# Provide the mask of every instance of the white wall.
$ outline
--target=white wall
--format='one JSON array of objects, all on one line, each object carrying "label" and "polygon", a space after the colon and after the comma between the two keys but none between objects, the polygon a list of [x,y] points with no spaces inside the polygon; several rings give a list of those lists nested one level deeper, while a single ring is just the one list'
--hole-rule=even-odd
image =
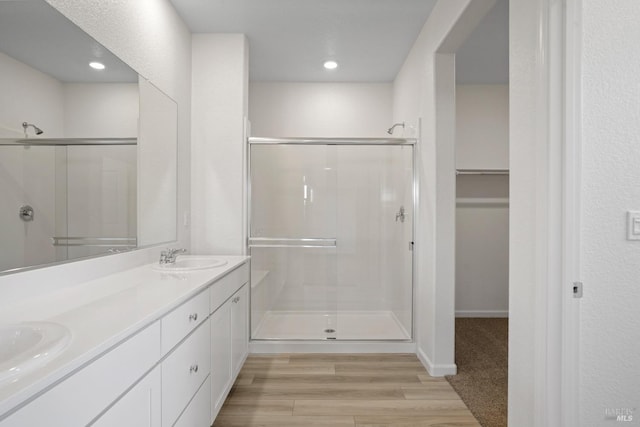
[{"label": "white wall", "polygon": [[459,203],[457,208],[456,239],[456,316],[461,317],[508,317],[508,205],[489,202],[483,205],[474,204]]},{"label": "white wall", "polygon": [[508,101],[508,85],[494,85],[456,85],[456,167],[462,169],[508,169],[509,162],[508,141],[509,128]]},{"label": "white wall", "polygon": [[[22,126],[23,122],[33,123],[45,131],[49,137],[63,137],[63,127],[64,113],[62,108],[64,96],[63,86],[59,81],[16,60],[0,52],[0,92],[3,98],[12,102],[0,102],[0,137],[12,138],[16,137],[20,138],[24,137]],[[33,137],[33,131],[30,127],[29,135]]]},{"label": "white wall", "polygon": [[[189,208],[189,171],[191,48],[191,34],[168,1],[144,0],[133,2],[105,2],[98,0],[83,1],[65,0],[51,0],[50,3],[100,42],[177,101],[179,110],[178,143],[179,184],[178,189],[179,209],[186,212]],[[158,256],[160,248],[145,250],[82,261],[0,277],[0,288],[2,292],[2,304],[9,304],[25,296],[49,291],[150,261]],[[188,245],[189,238],[184,227],[180,227],[178,232],[179,244]]]},{"label": "white wall", "polygon": [[581,278],[584,283],[584,296],[580,303],[580,355],[579,426],[586,427],[619,424],[605,419],[605,409],[634,408],[632,425],[636,425],[640,417],[640,342],[638,331],[640,323],[640,288],[637,281],[640,276],[640,241],[626,241],[626,210],[640,210],[640,87],[637,82],[640,59],[637,42],[640,38],[640,3],[635,0],[619,0],[614,5],[594,0],[582,0],[582,7],[582,159]]},{"label": "white wall", "polygon": [[64,112],[64,137],[71,138],[81,137],[88,138],[99,138],[103,137],[122,138],[138,137],[139,95],[138,82],[134,83],[102,83],[98,84],[78,83],[63,83],[64,95],[64,103],[62,107]]},{"label": "white wall", "polygon": [[245,250],[244,188],[245,180],[244,153],[245,147],[244,122],[248,112],[248,43],[243,34],[197,34],[193,36],[192,133],[192,248],[194,252],[206,254],[242,254]]},{"label": "white wall", "polygon": [[294,83],[272,82],[251,82],[249,94],[249,117],[252,127],[252,136],[275,137],[389,137],[385,130],[391,126],[392,85],[387,83]]},{"label": "white wall", "polygon": [[[508,232],[509,220],[508,197],[508,176],[458,175],[457,180],[456,228],[456,316],[475,317],[497,316],[504,317],[508,315]],[[508,85],[456,85],[456,169],[508,169]]]},{"label": "white wall", "polygon": [[455,163],[454,137],[455,133],[455,62],[452,54],[494,3],[493,1],[442,0],[437,3],[394,82],[394,101],[393,114],[394,122],[404,121],[417,128],[422,118],[422,132],[419,143],[417,165],[420,182],[418,216],[416,235],[416,320],[418,355],[433,375],[455,374],[454,353],[454,301]]}]

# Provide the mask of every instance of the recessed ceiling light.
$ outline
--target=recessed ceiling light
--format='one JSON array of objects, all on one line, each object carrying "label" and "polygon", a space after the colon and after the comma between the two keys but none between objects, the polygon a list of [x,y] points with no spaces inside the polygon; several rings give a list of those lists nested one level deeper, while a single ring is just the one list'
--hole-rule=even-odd
[{"label": "recessed ceiling light", "polygon": [[105,65],[99,62],[90,62],[89,65],[92,68],[98,70],[103,70],[106,68]]},{"label": "recessed ceiling light", "polygon": [[338,66],[337,62],[332,60],[327,60],[329,61],[324,62],[324,68],[331,70],[336,69]]}]

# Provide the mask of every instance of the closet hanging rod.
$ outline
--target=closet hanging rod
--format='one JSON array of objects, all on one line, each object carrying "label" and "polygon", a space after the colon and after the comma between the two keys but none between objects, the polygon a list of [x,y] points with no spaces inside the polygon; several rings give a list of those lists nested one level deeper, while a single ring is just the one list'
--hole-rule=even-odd
[{"label": "closet hanging rod", "polygon": [[509,175],[509,169],[456,169],[456,175]]}]

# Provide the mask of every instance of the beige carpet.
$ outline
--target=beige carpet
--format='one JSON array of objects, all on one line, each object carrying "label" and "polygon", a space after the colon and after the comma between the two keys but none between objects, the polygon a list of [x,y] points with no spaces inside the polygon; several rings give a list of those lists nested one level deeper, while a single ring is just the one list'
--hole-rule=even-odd
[{"label": "beige carpet", "polygon": [[508,319],[500,318],[456,318],[455,360],[458,368],[458,374],[454,376],[446,376],[447,380],[456,391],[483,427],[507,427],[507,391]]}]

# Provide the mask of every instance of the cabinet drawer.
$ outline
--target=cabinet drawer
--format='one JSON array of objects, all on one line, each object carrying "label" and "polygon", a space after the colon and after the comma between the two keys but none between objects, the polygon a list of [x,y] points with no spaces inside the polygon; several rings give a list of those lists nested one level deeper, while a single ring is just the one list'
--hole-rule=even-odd
[{"label": "cabinet drawer", "polygon": [[212,313],[219,307],[239,289],[243,285],[249,281],[249,267],[247,263],[245,263],[221,279],[214,283],[210,288],[211,303],[210,307]]},{"label": "cabinet drawer", "polygon": [[210,329],[209,322],[204,322],[162,362],[162,426],[171,426],[175,421],[207,377],[210,370]]},{"label": "cabinet drawer", "polygon": [[85,426],[113,402],[129,387],[144,375],[159,360],[160,346],[160,324],[156,322],[71,376],[1,422],[0,427],[51,426],[63,426],[68,427]]},{"label": "cabinet drawer", "polygon": [[162,337],[161,341],[162,355],[166,354],[203,321],[209,316],[209,291],[205,290],[180,306],[162,318]]},{"label": "cabinet drawer", "polygon": [[173,427],[209,427],[211,424],[209,419],[210,417],[211,391],[208,377],[205,382],[201,386],[187,408]]}]

